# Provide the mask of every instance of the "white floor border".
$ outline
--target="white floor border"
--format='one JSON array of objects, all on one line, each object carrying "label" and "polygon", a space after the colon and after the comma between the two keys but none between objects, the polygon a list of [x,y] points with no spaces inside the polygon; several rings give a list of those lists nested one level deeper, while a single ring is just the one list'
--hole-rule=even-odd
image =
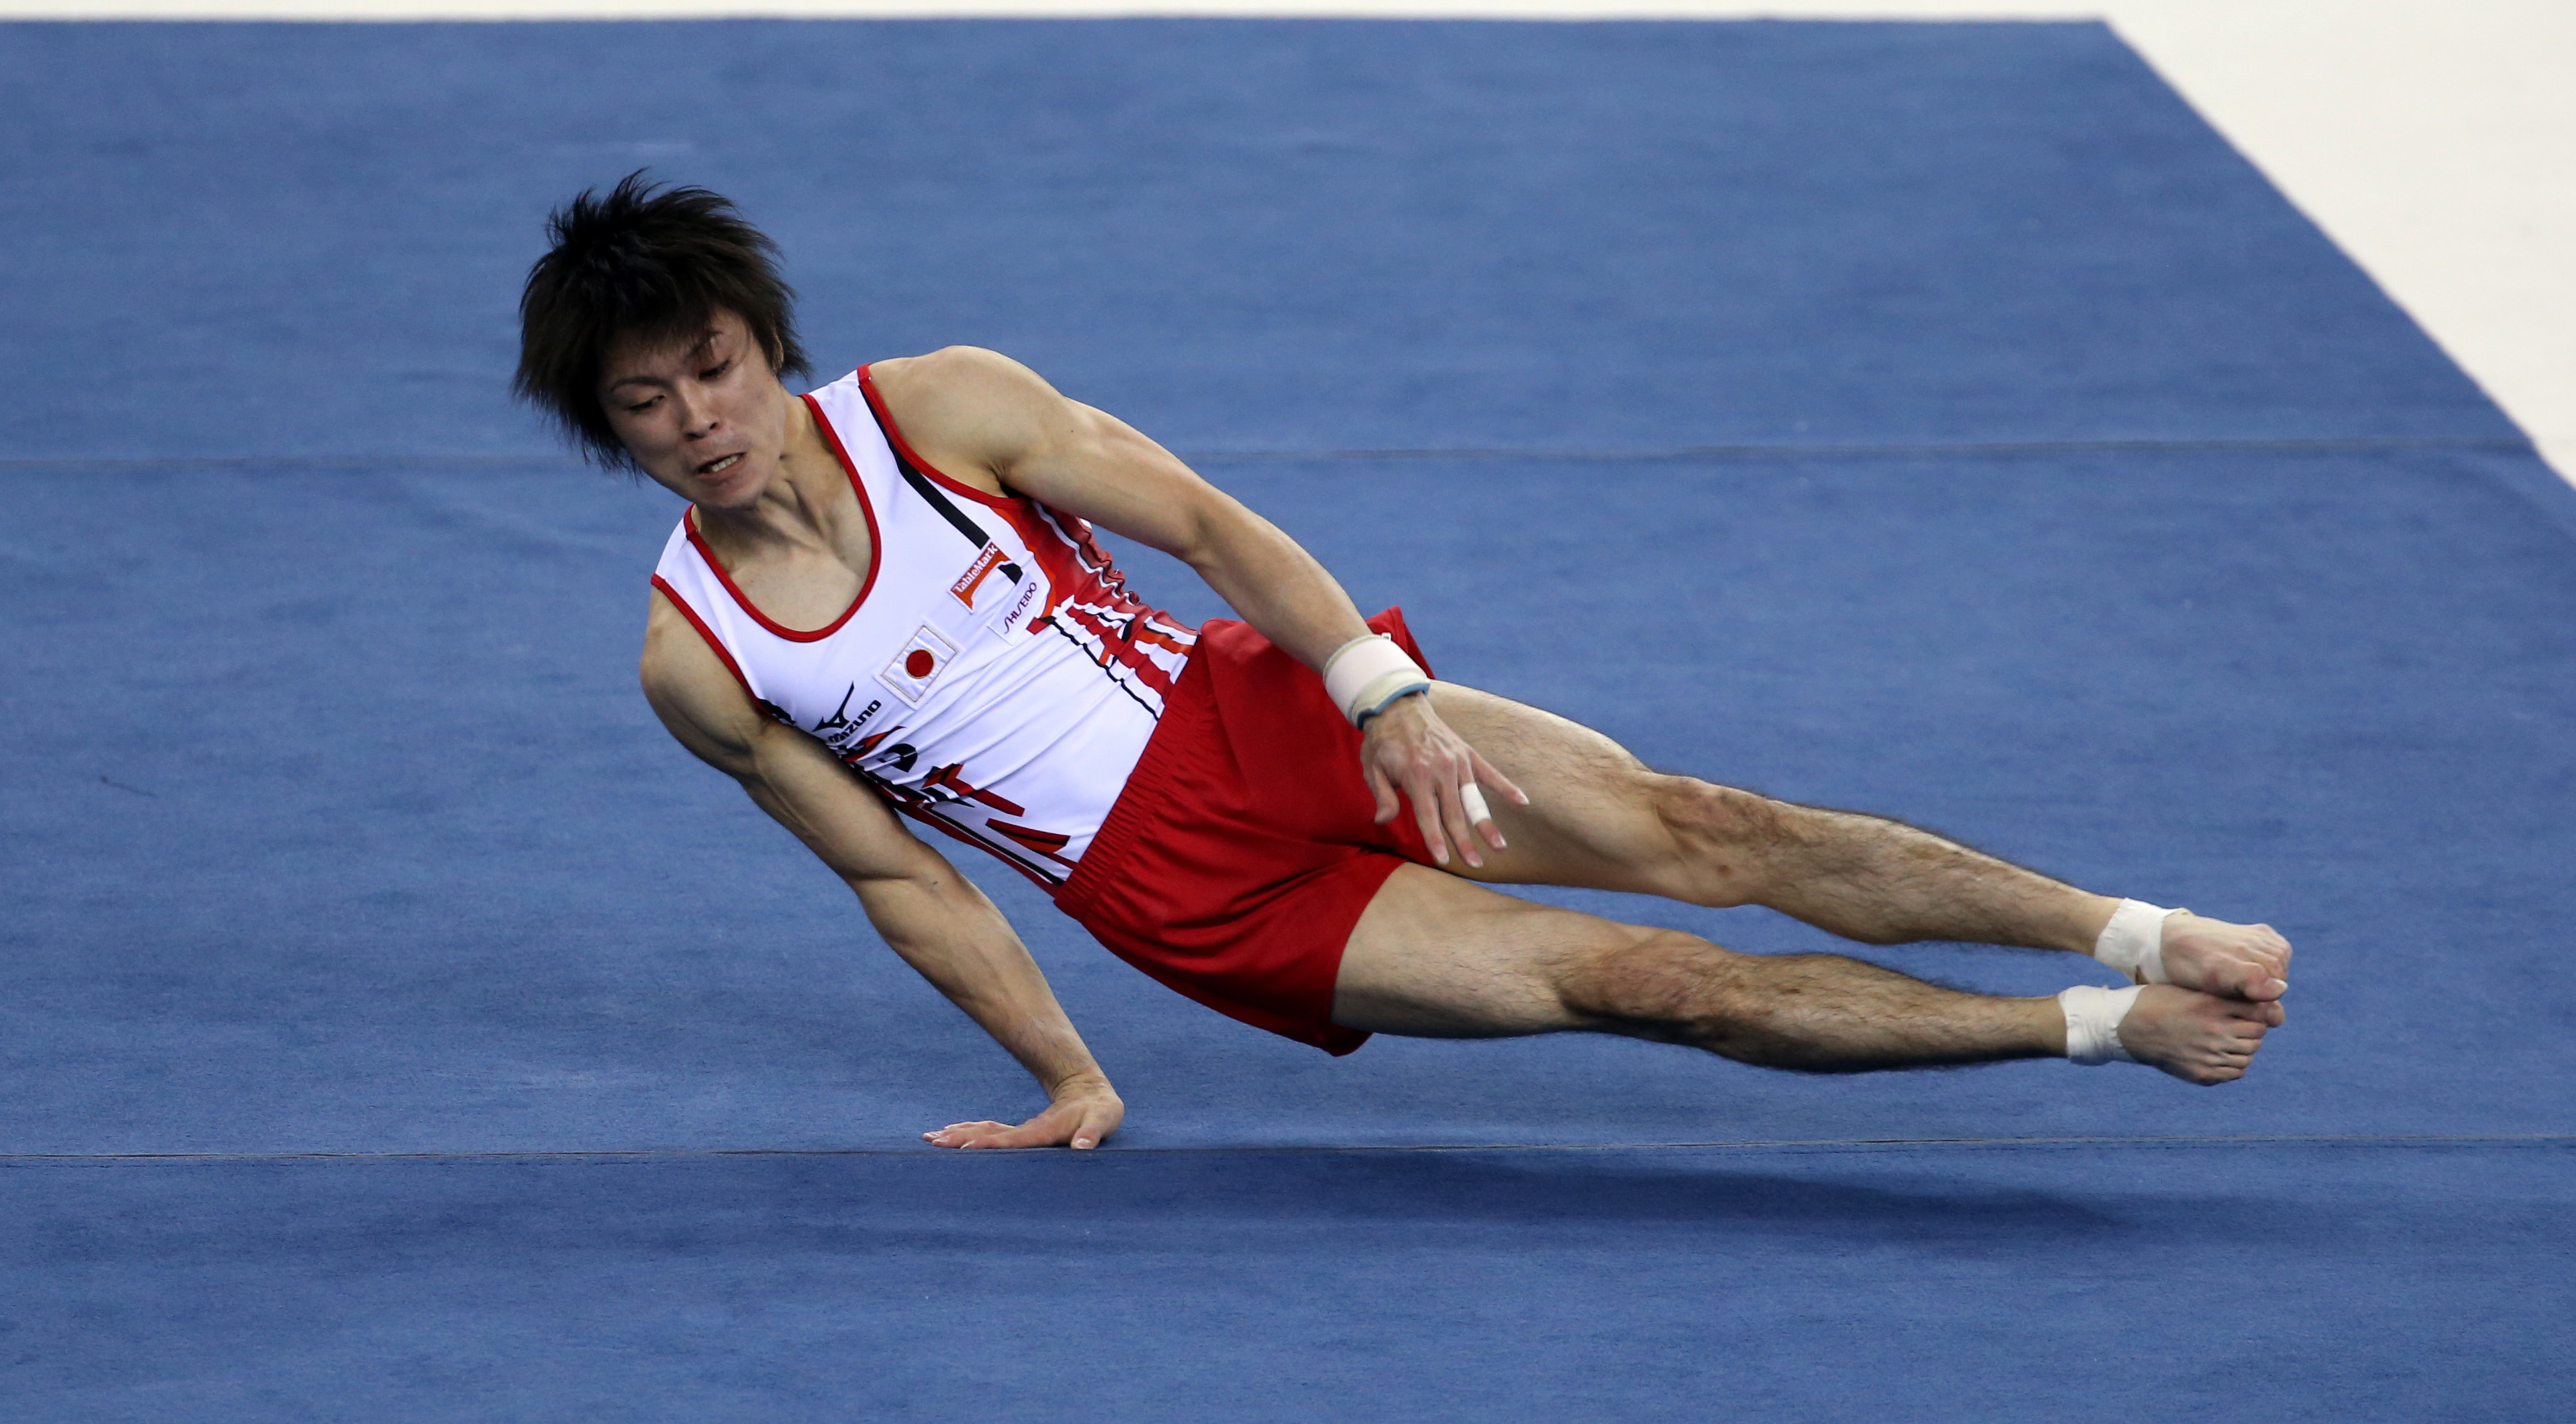
[{"label": "white floor border", "polygon": [[2576,4],[2565,0],[1958,0],[1767,0],[1222,0],[467,0],[0,0],[0,19],[271,19],[338,20],[1164,14],[1496,18],[1730,18],[2105,19],[2379,282],[2533,437],[2555,469],[2576,479],[2576,79]]}]

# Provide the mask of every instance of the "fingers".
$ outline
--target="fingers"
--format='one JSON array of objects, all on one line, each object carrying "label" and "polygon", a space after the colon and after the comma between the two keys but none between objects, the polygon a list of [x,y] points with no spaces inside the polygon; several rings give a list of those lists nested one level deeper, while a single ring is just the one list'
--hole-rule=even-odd
[{"label": "fingers", "polygon": [[[1488,785],[1520,806],[1529,804],[1528,796],[1472,746],[1461,743],[1466,759],[1466,779],[1458,788],[1461,804],[1462,819],[1495,850],[1507,849],[1507,841],[1493,818],[1482,789]],[[1481,864],[1471,852],[1470,864]],[[1472,843],[1462,839],[1462,845]]]},{"label": "fingers", "polygon": [[934,1145],[960,1149],[1016,1148],[1058,1145],[1063,1139],[1060,1135],[1049,1136],[1044,1127],[1046,1118],[1042,1116],[1027,1124],[1014,1126],[992,1121],[956,1124],[924,1135],[924,1140]]},{"label": "fingers", "polygon": [[[1447,866],[1451,858],[1449,841],[1443,823],[1446,810],[1443,804],[1445,798],[1437,788],[1437,784],[1427,781],[1417,784],[1407,784],[1406,791],[1414,807],[1417,826],[1436,864]],[[1467,847],[1469,864],[1478,864],[1471,847]]]},{"label": "fingers", "polygon": [[1076,1150],[1091,1150],[1116,1129],[1123,1117],[1123,1109],[1110,1105],[1092,1104],[1083,1110],[1071,1136],[1069,1145]]},{"label": "fingers", "polygon": [[1364,765],[1365,780],[1376,802],[1374,824],[1385,825],[1399,813],[1400,806],[1396,793],[1386,776],[1373,765]]},{"label": "fingers", "polygon": [[1442,830],[1457,847],[1471,867],[1482,867],[1484,862],[1477,845],[1479,837],[1495,850],[1505,848],[1506,843],[1476,782],[1470,773],[1463,781],[1444,777],[1431,782],[1429,799],[1436,805]]},{"label": "fingers", "polygon": [[1444,831],[1471,867],[1481,867],[1483,863],[1465,793],[1472,783],[1444,778],[1435,784]]},{"label": "fingers", "polygon": [[1527,804],[1527,797],[1470,748],[1472,766],[1471,777],[1460,792],[1470,822],[1492,848],[1499,850],[1507,848],[1507,841],[1493,818],[1480,786],[1489,780],[1501,794],[1514,798],[1518,804]]},{"label": "fingers", "polygon": [[[1471,866],[1482,863],[1467,835],[1468,825],[1458,794],[1454,769],[1440,764],[1446,760],[1426,751],[1406,757],[1400,784],[1404,799],[1411,803],[1416,826],[1435,865],[1449,865],[1453,838]],[[1379,825],[1390,819],[1388,794],[1380,790],[1381,806]],[[1384,774],[1371,767],[1372,788],[1378,787]]]},{"label": "fingers", "polygon": [[1471,746],[1467,749],[1472,760],[1471,778],[1475,782],[1499,790],[1516,805],[1527,806],[1530,802],[1529,795],[1495,767],[1479,752]]},{"label": "fingers", "polygon": [[1458,788],[1463,813],[1473,832],[1481,835],[1490,846],[1496,849],[1505,848],[1506,843],[1494,819],[1481,788],[1476,781],[1471,780]]},{"label": "fingers", "polygon": [[1377,803],[1375,824],[1385,825],[1399,813],[1403,801],[1411,802],[1418,831],[1435,864],[1446,866],[1450,862],[1453,837],[1471,865],[1482,865],[1466,835],[1468,823],[1454,785],[1445,786],[1439,778],[1417,767],[1403,780],[1401,802],[1393,783],[1373,765],[1367,769],[1367,780]]},{"label": "fingers", "polygon": [[1506,849],[1509,844],[1496,822],[1479,784],[1472,774],[1463,781],[1435,779],[1428,782],[1428,794],[1414,796],[1427,837],[1440,863],[1446,864],[1445,849],[1428,828],[1436,822],[1447,839],[1454,842],[1470,866],[1481,867],[1485,863],[1477,848],[1478,839],[1494,850]]},{"label": "fingers", "polygon": [[1018,1126],[988,1120],[953,1124],[922,1135],[932,1145],[964,1150],[1036,1148],[1068,1145],[1077,1150],[1092,1150],[1116,1130],[1123,1118],[1123,1106],[1113,1098],[1106,1101],[1087,1100],[1079,1104],[1061,1104]]},{"label": "fingers", "polygon": [[1528,805],[1528,795],[1424,706],[1404,723],[1391,722],[1392,712],[1373,722],[1362,751],[1363,771],[1377,806],[1377,824],[1387,824],[1398,812],[1398,794],[1412,803],[1416,825],[1433,864],[1449,865],[1453,849],[1472,867],[1484,866],[1478,843],[1499,851],[1508,845],[1483,796],[1488,785],[1517,804]]}]

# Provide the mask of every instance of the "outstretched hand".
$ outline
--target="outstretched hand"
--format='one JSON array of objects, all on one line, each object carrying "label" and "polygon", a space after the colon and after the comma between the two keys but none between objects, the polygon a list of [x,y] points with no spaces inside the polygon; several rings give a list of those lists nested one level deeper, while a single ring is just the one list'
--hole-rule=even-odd
[{"label": "outstretched hand", "polygon": [[1050,1108],[1017,1127],[990,1120],[955,1124],[924,1134],[925,1142],[952,1148],[1030,1148],[1068,1145],[1077,1150],[1089,1150],[1108,1138],[1123,1121],[1123,1102],[1104,1078],[1084,1074],[1057,1086]]},{"label": "outstretched hand", "polygon": [[1421,834],[1436,864],[1448,865],[1453,841],[1471,868],[1484,865],[1476,843],[1479,837],[1494,850],[1504,849],[1507,842],[1485,806],[1481,788],[1492,788],[1524,806],[1530,798],[1491,764],[1433,711],[1428,694],[1407,695],[1369,721],[1361,749],[1362,770],[1377,803],[1376,824],[1387,824],[1401,811],[1397,790],[1410,800]]}]

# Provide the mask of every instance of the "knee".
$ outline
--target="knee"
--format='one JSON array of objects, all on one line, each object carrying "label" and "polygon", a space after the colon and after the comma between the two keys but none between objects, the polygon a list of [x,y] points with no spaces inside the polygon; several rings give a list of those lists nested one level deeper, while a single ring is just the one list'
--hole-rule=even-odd
[{"label": "knee", "polygon": [[1569,1014],[1588,1027],[1659,1041],[1703,1046],[1739,1015],[1746,957],[1681,931],[1639,928],[1632,942],[1587,956],[1562,985],[1562,997]]},{"label": "knee", "polygon": [[1760,795],[1683,776],[1660,777],[1652,793],[1654,808],[1672,848],[1670,873],[1672,897],[1703,906],[1727,907],[1751,903],[1760,897],[1767,852],[1789,834],[1788,814],[1793,808]]}]

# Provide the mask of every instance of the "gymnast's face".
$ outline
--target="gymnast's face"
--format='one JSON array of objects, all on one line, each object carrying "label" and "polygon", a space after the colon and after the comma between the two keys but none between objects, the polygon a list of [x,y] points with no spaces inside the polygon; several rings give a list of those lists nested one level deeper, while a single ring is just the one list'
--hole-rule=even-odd
[{"label": "gymnast's face", "polygon": [[742,510],[754,504],[777,476],[786,434],[789,396],[745,323],[734,312],[718,309],[703,331],[655,342],[628,340],[613,346],[605,364],[600,398],[610,423],[640,467],[657,482],[701,507]]}]

